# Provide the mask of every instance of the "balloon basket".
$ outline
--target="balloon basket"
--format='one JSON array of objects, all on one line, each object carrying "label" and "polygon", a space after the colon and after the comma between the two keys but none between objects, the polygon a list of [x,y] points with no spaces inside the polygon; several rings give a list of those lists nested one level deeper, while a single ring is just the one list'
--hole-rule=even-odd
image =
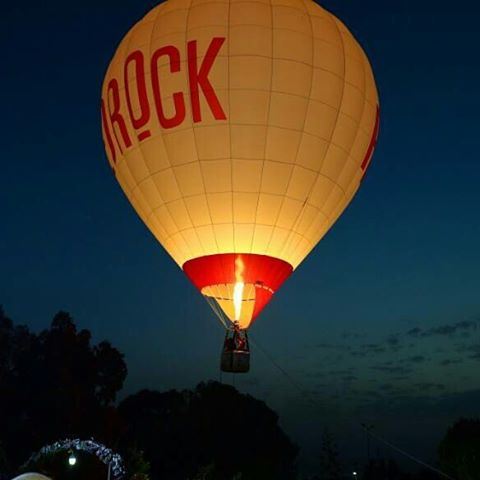
[{"label": "balloon basket", "polygon": [[221,371],[228,373],[247,373],[250,369],[250,352],[247,332],[244,330],[237,330],[227,330],[221,356]]}]

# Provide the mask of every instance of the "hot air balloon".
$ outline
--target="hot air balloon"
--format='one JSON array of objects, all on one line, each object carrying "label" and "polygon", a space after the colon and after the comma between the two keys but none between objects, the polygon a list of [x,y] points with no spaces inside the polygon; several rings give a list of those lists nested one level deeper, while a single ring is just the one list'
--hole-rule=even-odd
[{"label": "hot air balloon", "polygon": [[379,130],[379,102],[373,73],[365,53],[342,22],[311,0],[168,0],[154,8],[128,32],[119,45],[108,68],[102,88],[101,112],[103,137],[108,160],[118,182],[139,216],[207,301],[227,329],[221,369],[228,371],[249,371],[249,351],[246,333],[276,292],[336,221],[356,194],[372,158]]}]

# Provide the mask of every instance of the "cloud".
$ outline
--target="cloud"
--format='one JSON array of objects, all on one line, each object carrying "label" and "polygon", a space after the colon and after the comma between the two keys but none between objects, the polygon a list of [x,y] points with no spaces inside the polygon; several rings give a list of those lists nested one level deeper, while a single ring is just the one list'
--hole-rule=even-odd
[{"label": "cloud", "polygon": [[366,334],[362,334],[354,332],[345,332],[341,335],[343,339],[357,339],[364,338]]},{"label": "cloud", "polygon": [[384,346],[380,344],[362,344],[361,346],[360,344],[360,349],[367,353],[367,354],[372,353],[376,354],[380,353],[384,353],[386,350]]},{"label": "cloud", "polygon": [[448,358],[441,360],[439,363],[440,366],[444,366],[443,367],[461,363],[462,360],[460,359],[451,359]]},{"label": "cloud", "polygon": [[389,336],[386,341],[390,346],[395,347],[399,345],[400,341],[399,337],[397,334],[393,334]]},{"label": "cloud", "polygon": [[461,321],[456,323],[443,325],[442,326],[434,327],[430,329],[425,331],[421,331],[418,327],[410,331],[410,332],[418,330],[417,335],[422,337],[441,336],[451,336],[461,331],[470,330],[477,330],[478,326],[478,321]]},{"label": "cloud", "polygon": [[480,354],[480,344],[473,344],[466,346],[464,345],[460,346],[462,350],[476,354]]},{"label": "cloud", "polygon": [[406,362],[415,363],[422,363],[426,361],[426,359],[424,356],[420,355],[416,355],[416,356],[409,357],[409,358],[405,360]]},{"label": "cloud", "polygon": [[423,382],[421,383],[417,383],[413,385],[415,387],[422,390],[444,390],[447,388],[444,384],[428,382]]},{"label": "cloud", "polygon": [[386,383],[388,384],[383,384],[379,386],[380,390],[389,391],[391,391],[395,389],[395,385],[394,385],[390,383]]},{"label": "cloud", "polygon": [[461,344],[457,345],[457,350],[456,348],[457,353],[462,354],[466,354],[464,353],[471,354],[466,358],[473,360],[480,360],[480,343],[475,343],[477,344],[469,344],[471,345]]},{"label": "cloud", "polygon": [[362,358],[367,356],[367,353],[362,351],[352,351],[351,354],[354,357],[362,357]]},{"label": "cloud", "polygon": [[345,375],[350,375],[354,370],[354,368],[353,367],[349,367],[351,368],[340,370],[331,370],[329,373],[329,374],[338,376]]},{"label": "cloud", "polygon": [[340,348],[343,348],[343,346],[335,344],[324,343],[320,343],[314,346],[318,347],[316,348],[323,349],[332,349],[336,350]]},{"label": "cloud", "polygon": [[476,330],[478,327],[478,321],[464,321],[456,323],[457,327],[464,329],[472,329],[472,328]]},{"label": "cloud", "polygon": [[413,372],[411,368],[403,366],[378,365],[370,367],[371,369],[377,371],[382,372],[389,375],[407,375]]},{"label": "cloud", "polygon": [[377,399],[383,398],[383,396],[381,394],[376,391],[372,390],[368,391],[366,391],[365,394],[366,396],[373,397]]},{"label": "cloud", "polygon": [[423,330],[419,327],[415,327],[407,332],[406,335],[411,336],[417,336],[421,334]]}]

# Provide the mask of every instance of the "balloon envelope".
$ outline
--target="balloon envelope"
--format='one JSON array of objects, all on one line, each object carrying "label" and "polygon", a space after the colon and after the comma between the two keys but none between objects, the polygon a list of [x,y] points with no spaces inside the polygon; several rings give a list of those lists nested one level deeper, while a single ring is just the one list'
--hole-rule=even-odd
[{"label": "balloon envelope", "polygon": [[379,119],[378,97],[372,70],[364,51],[341,21],[311,0],[169,0],[155,7],[126,34],[109,65],[102,90],[102,116],[103,136],[109,163],[126,196],[149,229],[219,314],[247,329],[286,279],[327,232],[357,192],[372,157],[378,133]]}]

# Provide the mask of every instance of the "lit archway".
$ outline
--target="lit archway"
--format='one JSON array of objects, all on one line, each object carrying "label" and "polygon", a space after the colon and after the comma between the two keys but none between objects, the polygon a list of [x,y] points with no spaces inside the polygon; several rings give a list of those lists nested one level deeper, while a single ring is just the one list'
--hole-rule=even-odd
[{"label": "lit archway", "polygon": [[43,447],[29,459],[28,464],[38,461],[42,456],[54,454],[63,450],[81,451],[89,453],[96,456],[100,461],[109,467],[113,480],[122,480],[125,476],[126,473],[122,458],[119,454],[115,453],[104,445],[92,439],[88,440],[74,439],[65,439]]}]

